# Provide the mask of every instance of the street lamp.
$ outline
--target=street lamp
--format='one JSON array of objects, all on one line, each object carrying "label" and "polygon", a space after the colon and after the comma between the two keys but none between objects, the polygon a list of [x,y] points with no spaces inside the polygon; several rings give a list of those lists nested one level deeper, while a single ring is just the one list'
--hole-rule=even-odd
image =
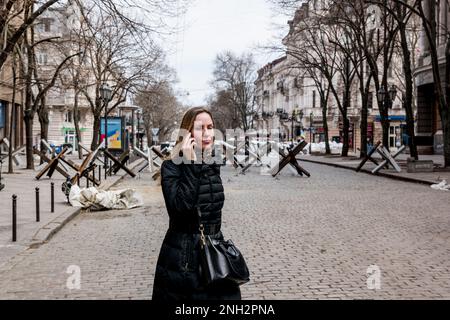
[{"label": "street lamp", "polygon": [[392,104],[393,102],[396,98],[397,94],[397,89],[395,85],[393,84],[390,89],[389,92],[390,100]]},{"label": "street lamp", "polygon": [[[108,139],[107,130],[107,106],[109,102],[111,99],[112,90],[111,89],[107,83],[102,83],[99,89],[100,97],[104,105],[104,130],[105,134],[104,138],[105,146],[104,148],[105,152],[108,148],[108,142],[107,137]],[[107,177],[107,159],[106,152],[104,154],[105,180]]]},{"label": "street lamp", "polygon": [[386,100],[387,96],[389,98],[388,103],[391,105],[396,98],[397,94],[397,89],[395,85],[393,84],[389,90],[387,92],[384,85],[382,86],[381,87],[378,92],[378,99],[384,104]]},{"label": "street lamp", "polygon": [[379,90],[378,93],[378,100],[384,103],[386,96],[386,90],[384,86],[385,85],[382,85]]}]

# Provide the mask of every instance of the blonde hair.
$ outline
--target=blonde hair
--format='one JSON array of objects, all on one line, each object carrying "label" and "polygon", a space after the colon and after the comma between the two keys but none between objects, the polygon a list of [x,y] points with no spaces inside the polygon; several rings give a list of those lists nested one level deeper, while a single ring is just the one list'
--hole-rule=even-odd
[{"label": "blonde hair", "polygon": [[[202,113],[208,113],[211,118],[215,128],[215,124],[214,119],[211,113],[207,108],[203,107],[193,107],[185,112],[180,127],[180,132],[185,130],[189,132],[193,132],[195,120],[198,115]],[[178,157],[181,150],[181,144],[183,140],[183,136],[179,135],[177,139],[176,143],[170,154],[166,158],[166,160],[170,160],[176,157]]]}]

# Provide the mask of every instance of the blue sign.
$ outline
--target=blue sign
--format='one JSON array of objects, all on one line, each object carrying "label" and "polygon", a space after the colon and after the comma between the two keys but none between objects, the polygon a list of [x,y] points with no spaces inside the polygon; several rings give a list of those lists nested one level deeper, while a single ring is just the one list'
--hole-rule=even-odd
[{"label": "blue sign", "polygon": [[[107,125],[108,137],[107,143],[108,149],[114,149],[119,150],[123,149],[123,121],[122,117],[108,117]],[[104,122],[104,118],[101,118],[100,137],[100,142],[102,142],[105,137],[104,128],[105,124]]]},{"label": "blue sign", "polygon": [[[389,121],[406,121],[406,116],[390,116],[388,117]],[[376,121],[379,122],[381,121],[381,116],[377,115],[375,118]]]}]

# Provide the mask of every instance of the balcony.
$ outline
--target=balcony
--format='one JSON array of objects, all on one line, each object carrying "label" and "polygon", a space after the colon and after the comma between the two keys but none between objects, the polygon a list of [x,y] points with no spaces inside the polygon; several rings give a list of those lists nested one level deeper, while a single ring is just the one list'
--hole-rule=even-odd
[{"label": "balcony", "polygon": [[262,112],[261,116],[263,120],[270,118],[272,118],[274,116],[274,112]]},{"label": "balcony", "polygon": [[280,114],[280,120],[284,121],[288,121],[290,120],[289,118],[289,114],[286,112],[284,112]]}]

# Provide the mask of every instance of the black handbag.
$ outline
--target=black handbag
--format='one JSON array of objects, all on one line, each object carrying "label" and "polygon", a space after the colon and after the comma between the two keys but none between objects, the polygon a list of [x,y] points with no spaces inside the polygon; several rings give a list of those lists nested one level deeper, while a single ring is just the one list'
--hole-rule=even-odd
[{"label": "black handbag", "polygon": [[231,240],[220,240],[212,238],[208,235],[204,235],[204,226],[201,222],[201,211],[197,205],[197,209],[199,217],[199,229],[201,237],[200,246],[200,271],[206,286],[219,282],[231,282],[237,285],[241,285],[246,283],[250,280],[248,267],[241,253]]}]

